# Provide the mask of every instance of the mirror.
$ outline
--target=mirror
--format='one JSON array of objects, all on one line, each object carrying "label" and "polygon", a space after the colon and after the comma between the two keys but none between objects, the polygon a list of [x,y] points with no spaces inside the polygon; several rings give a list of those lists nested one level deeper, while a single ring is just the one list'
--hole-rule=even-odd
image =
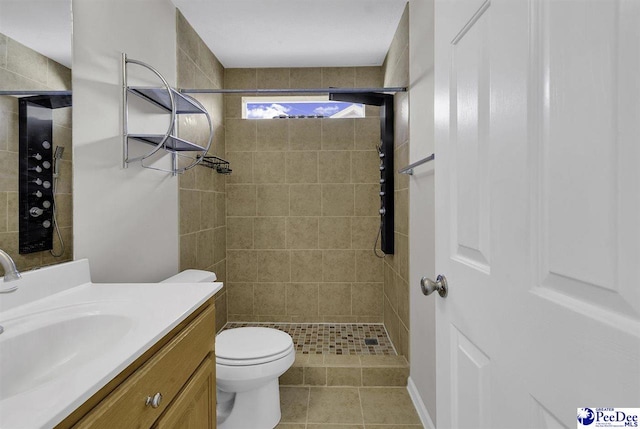
[{"label": "mirror", "polygon": [[[72,193],[71,106],[71,0],[0,0],[0,248],[9,253],[21,271],[72,260]],[[35,245],[28,241],[27,232],[40,238],[40,244]]]}]

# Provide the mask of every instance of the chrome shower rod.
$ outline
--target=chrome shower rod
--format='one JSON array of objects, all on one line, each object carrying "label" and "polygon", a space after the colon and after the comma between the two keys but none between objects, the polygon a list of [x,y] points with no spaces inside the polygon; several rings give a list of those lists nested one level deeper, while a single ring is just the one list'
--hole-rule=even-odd
[{"label": "chrome shower rod", "polygon": [[384,87],[382,88],[308,88],[286,89],[180,89],[180,92],[184,93],[199,94],[197,93],[226,94],[274,94],[285,93],[289,94],[294,93],[302,94],[309,93],[313,94],[338,93],[347,93],[351,94],[356,93],[368,93],[372,92],[379,93],[388,93],[407,92],[407,87]]},{"label": "chrome shower rod", "polygon": [[10,96],[22,96],[43,95],[72,95],[72,91],[68,90],[59,91],[45,90],[0,90],[0,95],[5,96],[3,95]]}]

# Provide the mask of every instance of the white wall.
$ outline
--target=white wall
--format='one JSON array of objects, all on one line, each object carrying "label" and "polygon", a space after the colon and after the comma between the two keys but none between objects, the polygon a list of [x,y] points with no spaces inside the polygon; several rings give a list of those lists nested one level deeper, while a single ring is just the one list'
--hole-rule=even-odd
[{"label": "white wall", "polygon": [[[158,69],[173,86],[176,79],[176,48],[175,7],[167,0],[73,0],[74,35],[73,50],[73,82],[74,234],[74,258],[90,258],[93,282],[158,281],[178,271],[178,179],[167,174],[132,165],[127,169],[121,169],[121,52],[126,52],[129,56],[149,63]],[[160,133],[164,132],[162,119],[167,123],[168,119],[150,114],[137,120],[146,121]],[[168,167],[168,156],[160,161]]]},{"label": "white wall", "polygon": [[[435,424],[436,412],[435,299],[440,299],[436,294],[426,297],[422,294],[419,286],[421,277],[426,276],[435,279],[437,275],[435,271],[435,258],[434,165],[438,164],[437,161],[416,168],[410,182],[409,192],[410,198],[410,299],[410,329],[411,362],[410,375],[414,390],[414,403],[416,391],[431,419]],[[414,162],[425,157],[434,152],[434,78],[433,74],[434,56],[434,0],[410,0],[410,133],[411,137],[410,154],[410,162]]]}]

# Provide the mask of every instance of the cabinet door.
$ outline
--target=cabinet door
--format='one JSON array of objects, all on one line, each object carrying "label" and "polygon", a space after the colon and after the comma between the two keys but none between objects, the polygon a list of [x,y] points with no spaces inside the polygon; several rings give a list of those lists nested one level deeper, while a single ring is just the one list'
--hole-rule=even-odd
[{"label": "cabinet door", "polygon": [[210,355],[204,361],[186,385],[183,390],[156,423],[153,429],[215,429],[216,425],[216,420],[215,363]]},{"label": "cabinet door", "polygon": [[[215,340],[215,312],[213,306],[208,306],[187,326],[97,405],[73,428],[78,429],[149,428],[175,400],[196,371],[214,348]],[[163,398],[158,407],[146,406],[145,401],[148,396],[153,396],[159,392]]]}]

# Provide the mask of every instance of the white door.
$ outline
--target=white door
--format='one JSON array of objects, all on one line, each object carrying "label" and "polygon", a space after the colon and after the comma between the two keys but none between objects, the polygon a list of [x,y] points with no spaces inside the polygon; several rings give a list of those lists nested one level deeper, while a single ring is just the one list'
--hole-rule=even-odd
[{"label": "white door", "polygon": [[449,280],[449,296],[443,299],[434,294],[437,304],[437,427],[442,428],[546,428],[577,427],[577,407],[640,407],[640,0],[437,0],[435,10],[436,269]]}]

